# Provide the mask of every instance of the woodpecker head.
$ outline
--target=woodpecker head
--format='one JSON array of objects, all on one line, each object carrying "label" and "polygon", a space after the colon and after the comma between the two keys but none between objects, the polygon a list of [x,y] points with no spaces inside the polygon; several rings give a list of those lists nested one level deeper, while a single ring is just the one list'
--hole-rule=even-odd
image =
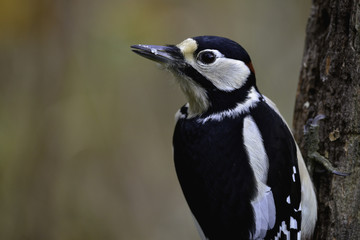
[{"label": "woodpecker head", "polygon": [[201,115],[205,113],[214,113],[234,108],[238,104],[248,99],[251,91],[257,91],[255,83],[255,73],[249,56],[245,49],[237,43],[229,39],[215,36],[200,36],[187,39],[176,45],[159,46],[151,45],[136,45],[132,46],[132,50],[136,53],[142,56],[155,61],[163,65],[175,75],[179,82],[181,88],[189,102],[189,112],[193,115]]}]

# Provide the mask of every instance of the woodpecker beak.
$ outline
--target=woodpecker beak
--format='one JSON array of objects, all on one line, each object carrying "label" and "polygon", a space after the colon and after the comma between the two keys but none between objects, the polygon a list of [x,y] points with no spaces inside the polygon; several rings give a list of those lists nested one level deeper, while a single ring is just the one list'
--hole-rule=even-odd
[{"label": "woodpecker beak", "polygon": [[179,49],[175,46],[164,46],[150,45],[146,45],[138,44],[140,45],[135,45],[131,46],[133,52],[140,55],[141,56],[160,63],[165,64],[172,64],[176,63],[183,58]]}]

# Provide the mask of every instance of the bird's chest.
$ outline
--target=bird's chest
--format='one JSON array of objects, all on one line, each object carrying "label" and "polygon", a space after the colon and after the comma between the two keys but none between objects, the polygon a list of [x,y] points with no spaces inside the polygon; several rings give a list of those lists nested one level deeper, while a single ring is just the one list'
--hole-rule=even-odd
[{"label": "bird's chest", "polygon": [[[252,212],[250,202],[254,195],[254,179],[246,151],[244,147],[243,134],[243,117],[238,118],[231,118],[220,121],[209,121],[205,123],[199,123],[194,119],[179,119],[175,129],[173,142],[174,146],[174,158],[177,175],[184,194],[191,210],[205,232],[210,233],[215,229],[222,233],[228,233],[235,236],[243,230],[247,235],[253,223]],[[247,219],[246,225],[241,223],[242,218]],[[243,239],[239,237],[236,239]]]},{"label": "bird's chest", "polygon": [[173,142],[175,154],[175,159],[178,155],[185,162],[184,158],[194,162],[203,160],[208,161],[213,161],[216,159],[224,159],[232,157],[231,155],[236,154],[242,147],[243,118],[239,118],[235,119],[226,119],[222,121],[210,121],[203,123],[198,122],[197,119],[179,119],[175,128]]},{"label": "bird's chest", "polygon": [[222,121],[209,121],[205,123],[200,123],[195,119],[179,119],[175,129],[173,141],[175,166],[180,182],[185,181],[193,182],[195,178],[200,181],[204,181],[204,185],[211,185],[215,182],[221,182],[221,184],[228,184],[228,182],[237,182],[229,179],[237,178],[245,171],[250,171],[247,153],[244,147],[243,134],[243,116],[235,119],[229,118]]}]

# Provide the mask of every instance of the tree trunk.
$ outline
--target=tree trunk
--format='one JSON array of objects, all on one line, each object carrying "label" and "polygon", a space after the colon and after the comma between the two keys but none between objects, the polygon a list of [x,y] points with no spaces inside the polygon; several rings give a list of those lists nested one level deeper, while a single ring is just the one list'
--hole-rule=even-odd
[{"label": "tree trunk", "polygon": [[[307,26],[307,34],[295,108],[294,121],[295,136],[305,157],[304,145],[303,128],[307,120],[319,114],[323,114],[327,117],[320,122],[320,153],[328,158],[332,164],[343,172],[351,172],[351,176],[343,177],[326,172],[314,171],[312,178],[317,191],[318,205],[318,220],[313,239],[360,239],[360,79],[359,75],[360,63],[360,0],[314,0]],[[321,169],[320,165],[316,169]]]}]

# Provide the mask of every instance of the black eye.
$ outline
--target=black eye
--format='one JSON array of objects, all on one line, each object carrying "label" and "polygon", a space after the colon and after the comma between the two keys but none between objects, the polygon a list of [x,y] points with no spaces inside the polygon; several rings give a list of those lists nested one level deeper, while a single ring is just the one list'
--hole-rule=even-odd
[{"label": "black eye", "polygon": [[198,60],[203,63],[207,64],[211,64],[212,63],[216,60],[216,56],[213,52],[209,51],[203,51],[205,52],[201,52],[198,56]]}]

